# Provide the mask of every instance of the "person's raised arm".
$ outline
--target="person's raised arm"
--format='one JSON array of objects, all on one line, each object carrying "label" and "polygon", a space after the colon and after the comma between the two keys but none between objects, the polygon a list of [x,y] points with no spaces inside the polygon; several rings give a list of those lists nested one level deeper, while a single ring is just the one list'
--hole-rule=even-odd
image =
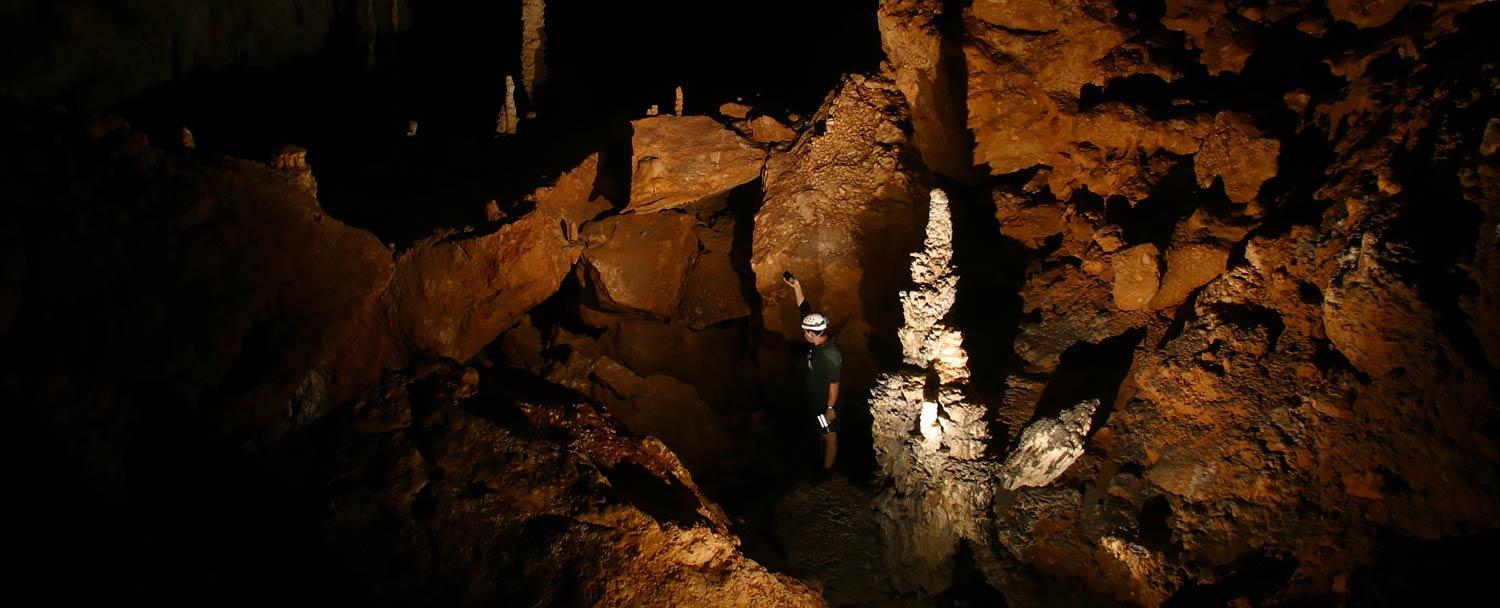
[{"label": "person's raised arm", "polygon": [[793,288],[797,305],[800,310],[804,305],[805,299],[803,291],[799,280],[794,277],[788,272],[783,274],[784,282],[786,282]]}]

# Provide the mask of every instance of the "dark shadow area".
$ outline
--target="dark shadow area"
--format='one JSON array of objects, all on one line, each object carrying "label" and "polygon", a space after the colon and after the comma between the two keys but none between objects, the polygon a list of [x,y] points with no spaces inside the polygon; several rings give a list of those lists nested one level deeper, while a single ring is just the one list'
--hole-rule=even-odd
[{"label": "dark shadow area", "polygon": [[1175,608],[1197,606],[1223,606],[1241,598],[1249,601],[1250,605],[1260,605],[1285,586],[1297,569],[1298,563],[1293,557],[1273,555],[1264,549],[1246,554],[1221,570],[1214,583],[1187,587],[1179,590],[1163,603],[1164,608]]},{"label": "dark shadow area", "polygon": [[1099,399],[1099,404],[1094,413],[1090,429],[1100,429],[1108,419],[1121,385],[1130,369],[1136,347],[1145,337],[1145,329],[1135,329],[1096,343],[1080,342],[1070,347],[1061,355],[1059,364],[1042,393],[1032,419],[1055,418],[1063,411],[1089,399]]}]

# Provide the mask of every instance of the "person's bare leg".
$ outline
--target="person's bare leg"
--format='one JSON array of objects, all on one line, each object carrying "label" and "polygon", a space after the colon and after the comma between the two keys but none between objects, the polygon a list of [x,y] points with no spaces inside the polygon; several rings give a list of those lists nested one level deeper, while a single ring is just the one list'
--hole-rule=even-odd
[{"label": "person's bare leg", "polygon": [[832,469],[837,450],[837,432],[823,435],[824,451],[823,469]]}]

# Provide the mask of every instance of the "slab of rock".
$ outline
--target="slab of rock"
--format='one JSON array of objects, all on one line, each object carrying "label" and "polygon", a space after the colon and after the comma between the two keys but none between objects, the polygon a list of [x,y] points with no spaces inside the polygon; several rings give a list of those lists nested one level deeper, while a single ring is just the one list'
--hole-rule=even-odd
[{"label": "slab of rock", "polygon": [[633,121],[631,187],[626,212],[643,213],[678,207],[725,193],[760,176],[765,157],[765,152],[711,118],[704,116],[660,116]]},{"label": "slab of rock", "polygon": [[1200,188],[1208,188],[1218,176],[1223,178],[1226,194],[1233,202],[1246,203],[1254,200],[1262,184],[1277,174],[1280,145],[1278,141],[1260,137],[1262,132],[1250,123],[1249,117],[1241,114],[1221,113],[1215,117],[1213,127],[1195,156],[1194,168]]},{"label": "slab of rock", "polygon": [[693,231],[695,219],[679,213],[647,213],[616,216],[586,226],[582,235],[589,245],[577,270],[581,285],[590,293],[591,303],[608,312],[633,313],[659,319],[669,319],[678,311],[688,273],[697,255],[698,241]]},{"label": "slab of rock", "polygon": [[730,118],[741,119],[747,118],[753,107],[745,104],[734,102],[728,102],[723,104],[719,108],[720,114]]},{"label": "slab of rock", "polygon": [[1186,300],[1192,291],[1204,285],[1224,272],[1229,256],[1229,246],[1206,243],[1190,243],[1179,246],[1175,245],[1168,249],[1165,256],[1165,272],[1161,279],[1160,288],[1149,304],[1150,309],[1160,309],[1175,306]]},{"label": "slab of rock", "polygon": [[796,138],[796,132],[785,126],[770,116],[761,116],[749,122],[751,140],[761,143],[778,143],[791,141]]},{"label": "slab of rock", "polygon": [[1023,431],[1019,443],[1002,464],[998,473],[1002,485],[1008,490],[1014,490],[1026,486],[1040,487],[1045,486],[1057,478],[1083,454],[1085,436],[1091,426],[1091,417],[1100,403],[1094,399],[1079,404],[1065,411],[1057,418],[1043,418],[1033,423]]}]

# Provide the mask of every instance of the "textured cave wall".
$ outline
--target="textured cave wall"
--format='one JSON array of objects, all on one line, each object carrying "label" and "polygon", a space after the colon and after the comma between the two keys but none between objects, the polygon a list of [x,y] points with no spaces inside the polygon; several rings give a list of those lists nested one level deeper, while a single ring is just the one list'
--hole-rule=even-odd
[{"label": "textured cave wall", "polygon": [[[952,474],[959,491],[927,490],[936,504],[909,512],[968,512],[970,496],[996,496],[982,523],[937,529],[928,543],[950,548],[954,535],[975,548],[976,564],[1013,605],[1111,601],[1131,603],[1327,600],[1388,602],[1415,599],[1417,579],[1464,585],[1497,511],[1494,331],[1495,217],[1494,45],[1484,39],[1494,8],[1468,3],[1108,2],[976,2],[964,13],[968,125],[976,142],[973,159],[995,175],[984,190],[995,202],[1001,233],[1030,252],[1013,368],[992,418],[1002,453],[1014,452],[1021,429],[1083,399],[1099,398],[1082,458],[1050,486],[1007,492]],[[912,435],[882,466],[929,453],[910,405],[903,415]],[[908,550],[903,572],[931,568],[931,556]],[[912,589],[942,582],[940,577],[906,581]]]}]

